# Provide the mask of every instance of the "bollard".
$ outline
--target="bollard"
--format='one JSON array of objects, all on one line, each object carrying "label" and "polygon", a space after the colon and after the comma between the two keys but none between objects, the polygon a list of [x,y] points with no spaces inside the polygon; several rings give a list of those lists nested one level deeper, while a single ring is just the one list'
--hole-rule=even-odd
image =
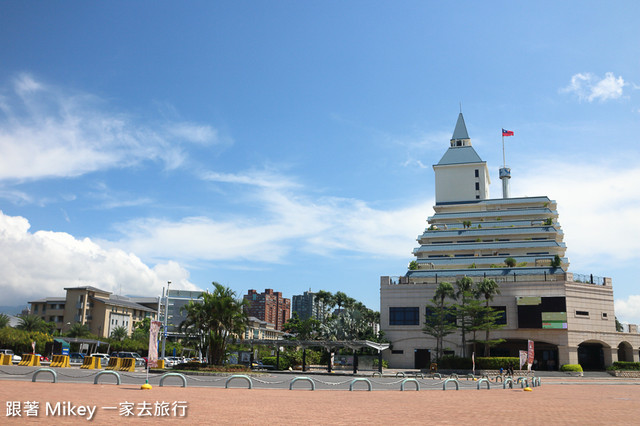
[{"label": "bollard", "polygon": [[162,375],[160,379],[159,386],[161,387],[163,386],[163,382],[166,377],[178,377],[182,379],[183,385],[182,387],[187,387],[187,380],[185,376],[179,373],[167,373],[163,375]]},{"label": "bollard", "polygon": [[311,389],[309,390],[315,390],[315,384],[313,380],[311,378],[307,377],[296,377],[290,382],[289,389],[292,390],[293,388],[293,384],[297,381],[301,380],[302,381],[306,381],[310,383],[311,385]]},{"label": "bollard", "polygon": [[416,387],[416,391],[419,391],[420,389],[420,385],[416,378],[409,378],[407,379],[406,379],[401,382],[401,386],[400,390],[403,391],[404,391],[405,383],[407,382],[411,382],[415,383]]},{"label": "bollard", "polygon": [[34,372],[32,378],[32,382],[36,382],[36,376],[41,372],[48,372],[52,374],[53,378],[53,383],[57,383],[57,374],[53,369],[47,368],[40,368]]},{"label": "bollard", "polygon": [[371,383],[368,379],[364,378],[356,378],[352,380],[350,384],[349,391],[353,391],[354,384],[357,382],[363,382],[367,383],[368,387],[368,391],[372,391],[372,387]]},{"label": "bollard", "polygon": [[94,379],[94,384],[98,384],[98,380],[100,376],[105,375],[112,375],[116,376],[117,384],[118,385],[122,384],[121,383],[121,379],[120,376],[117,372],[108,370],[104,370],[104,371],[99,372]]},{"label": "bollard", "polygon": [[487,379],[483,378],[479,380],[478,380],[477,384],[477,388],[479,391],[481,387],[481,383],[486,383],[487,390],[488,389],[490,389],[490,381]]},{"label": "bollard", "polygon": [[239,379],[243,379],[247,381],[249,385],[249,389],[252,389],[253,385],[252,380],[246,375],[232,375],[226,380],[225,384],[225,388],[228,388],[228,385],[230,381],[237,378]]},{"label": "bollard", "polygon": [[459,390],[459,383],[456,379],[448,378],[450,379],[446,379],[443,383],[443,391],[446,390],[447,383],[452,382],[455,384],[456,390]]}]

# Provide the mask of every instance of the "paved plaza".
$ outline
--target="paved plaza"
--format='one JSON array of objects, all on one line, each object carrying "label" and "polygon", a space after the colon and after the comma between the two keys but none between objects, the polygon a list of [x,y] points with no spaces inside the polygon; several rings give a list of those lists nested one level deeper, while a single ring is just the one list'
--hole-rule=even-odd
[{"label": "paved plaza", "polygon": [[[291,380],[304,375],[270,373],[250,375],[253,390],[246,379],[229,379],[230,375],[212,376],[189,376],[186,389],[178,378],[166,378],[163,387],[159,386],[160,376],[150,376],[151,390],[141,390],[145,375],[141,372],[122,373],[122,385],[115,385],[115,376],[100,378],[99,385],[92,384],[97,372],[77,369],[58,369],[58,383],[51,383],[51,373],[38,373],[36,384],[31,381],[35,368],[3,367],[0,371],[0,393],[4,406],[2,424],[50,422],[57,424],[76,424],[86,422],[89,417],[92,424],[112,424],[119,421],[136,422],[176,421],[197,424],[415,424],[458,424],[468,422],[519,424],[635,424],[640,416],[640,379],[615,378],[602,373],[576,377],[559,374],[542,377],[541,385],[525,392],[520,385],[504,389],[501,382],[491,382],[491,389],[477,389],[477,381],[459,378],[460,390],[449,384],[446,391],[442,390],[443,380],[417,376],[405,382],[405,391],[401,392],[402,374],[376,377],[362,375],[357,378],[370,380],[373,392],[368,391],[368,384],[364,380],[353,382],[354,377],[349,375],[305,375],[315,383],[316,391],[310,391],[311,381],[297,380],[289,391]],[[420,392],[416,391],[416,381],[420,386]]]}]

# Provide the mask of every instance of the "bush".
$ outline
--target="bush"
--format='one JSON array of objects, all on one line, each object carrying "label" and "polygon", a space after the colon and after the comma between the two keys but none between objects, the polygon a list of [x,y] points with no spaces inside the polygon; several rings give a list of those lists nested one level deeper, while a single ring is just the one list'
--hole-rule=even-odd
[{"label": "bush", "polygon": [[438,360],[438,369],[468,370],[472,369],[473,365],[472,359],[468,358],[460,357],[452,355],[447,355]]},{"label": "bush", "polygon": [[608,370],[640,370],[640,362],[629,362],[617,361],[612,364],[612,366],[608,367]]},{"label": "bush", "polygon": [[280,356],[279,365],[280,366],[276,366],[277,357],[275,356],[266,356],[261,359],[262,363],[266,365],[270,365],[280,369],[282,370],[286,370],[290,367],[292,367],[291,363],[288,357],[282,356]]},{"label": "bush", "polygon": [[498,370],[502,368],[506,370],[510,362],[514,369],[519,368],[519,364],[520,360],[519,357],[476,357],[476,369],[494,370]]},{"label": "bush", "polygon": [[516,265],[516,261],[513,257],[509,257],[505,259],[504,263],[509,267],[515,267]]},{"label": "bush", "polygon": [[560,367],[560,371],[567,372],[583,372],[583,369],[581,365],[577,364],[565,364]]}]

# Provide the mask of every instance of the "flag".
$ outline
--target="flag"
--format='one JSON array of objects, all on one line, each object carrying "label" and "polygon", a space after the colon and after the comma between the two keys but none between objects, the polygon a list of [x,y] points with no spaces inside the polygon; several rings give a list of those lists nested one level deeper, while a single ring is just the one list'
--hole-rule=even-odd
[{"label": "flag", "polygon": [[530,371],[532,365],[534,361],[534,342],[530,340],[528,340],[528,356],[527,360],[528,370]]},{"label": "flag", "polygon": [[473,374],[475,374],[475,352],[473,352],[472,355],[472,362]]},{"label": "flag", "polygon": [[514,132],[509,130],[505,130],[503,127],[502,131],[502,135],[503,137],[506,136],[514,136]]},{"label": "flag", "polygon": [[522,367],[527,363],[528,353],[529,352],[525,351],[520,350],[519,353],[519,369],[522,370]]},{"label": "flag", "polygon": [[157,367],[158,355],[158,334],[162,323],[158,321],[151,321],[150,326],[149,340],[148,361],[148,367]]}]

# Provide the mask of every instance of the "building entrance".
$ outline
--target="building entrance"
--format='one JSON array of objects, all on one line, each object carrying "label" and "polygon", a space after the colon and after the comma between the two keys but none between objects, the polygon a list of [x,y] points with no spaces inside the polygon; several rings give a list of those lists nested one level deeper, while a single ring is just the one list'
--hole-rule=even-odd
[{"label": "building entrance", "polygon": [[414,349],[414,369],[428,369],[431,361],[430,356],[430,350],[426,349]]},{"label": "building entrance", "polygon": [[584,370],[604,370],[604,353],[602,344],[598,343],[583,343],[578,346],[578,363],[582,366]]}]

